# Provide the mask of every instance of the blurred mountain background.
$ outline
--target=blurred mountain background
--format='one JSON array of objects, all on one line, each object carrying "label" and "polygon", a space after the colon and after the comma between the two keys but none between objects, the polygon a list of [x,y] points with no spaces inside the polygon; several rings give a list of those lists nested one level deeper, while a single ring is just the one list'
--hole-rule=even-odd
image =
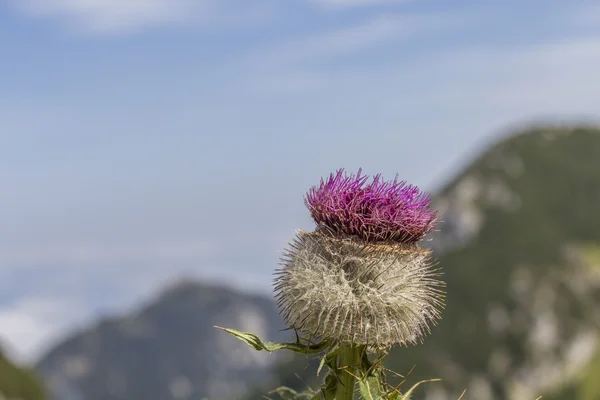
[{"label": "blurred mountain background", "polygon": [[[600,397],[600,239],[600,128],[585,126],[548,126],[518,132],[488,149],[433,197],[444,221],[430,242],[448,284],[447,307],[442,320],[422,346],[395,349],[387,360],[387,367],[404,374],[414,367],[408,381],[439,377],[444,381],[423,386],[420,396],[425,399],[456,399],[466,387],[466,399],[533,399],[540,395],[552,400],[594,400]],[[64,338],[41,358],[34,369],[55,400],[180,399],[258,399],[281,384],[303,390],[314,381],[315,363],[312,359],[281,353],[259,353],[212,327],[218,325],[253,332],[268,340],[291,340],[270,298],[247,294],[210,284],[182,281],[164,290],[157,298],[135,313],[102,320]],[[40,399],[41,393],[29,372],[12,369],[0,375],[0,388],[9,398]],[[8,368],[5,359],[0,368]]]},{"label": "blurred mountain background", "polygon": [[545,399],[575,399],[590,400],[600,398],[600,389],[597,385],[600,323],[600,130],[596,128],[574,127],[546,127],[518,133],[487,150],[463,172],[449,182],[435,198],[444,222],[431,243],[444,270],[447,283],[447,308],[442,321],[423,346],[396,351],[389,366],[405,371],[415,364],[414,377],[441,377],[445,383],[430,390],[451,393],[437,398],[454,399],[465,388],[472,399],[535,399],[540,394]]},{"label": "blurred mountain background", "polygon": [[167,400],[172,399],[257,400],[281,384],[300,389],[315,384],[315,359],[279,353],[259,354],[211,326],[218,325],[253,331],[270,340],[294,339],[277,314],[271,295],[272,271],[295,229],[311,230],[315,226],[301,198],[319,179],[340,168],[405,180],[433,194],[444,221],[430,242],[448,283],[447,307],[443,319],[421,346],[394,350],[388,366],[409,377],[407,383],[438,376],[444,381],[420,387],[415,399],[454,400],[466,388],[464,400],[599,399],[598,284],[599,235],[600,4],[592,1],[281,0],[0,0],[0,400]]}]

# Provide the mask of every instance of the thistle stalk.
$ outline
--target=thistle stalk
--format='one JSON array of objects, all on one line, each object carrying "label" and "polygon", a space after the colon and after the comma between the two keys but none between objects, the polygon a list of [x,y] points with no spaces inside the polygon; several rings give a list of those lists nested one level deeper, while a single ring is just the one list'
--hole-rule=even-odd
[{"label": "thistle stalk", "polygon": [[340,369],[339,374],[339,382],[335,397],[335,400],[353,400],[357,367],[359,366],[361,354],[365,351],[365,346],[340,345],[339,356],[339,361],[338,368]]}]

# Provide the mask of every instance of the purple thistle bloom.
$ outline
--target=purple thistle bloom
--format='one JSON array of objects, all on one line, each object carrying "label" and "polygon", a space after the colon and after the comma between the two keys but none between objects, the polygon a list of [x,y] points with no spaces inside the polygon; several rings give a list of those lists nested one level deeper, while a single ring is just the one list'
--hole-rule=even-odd
[{"label": "purple thistle bloom", "polygon": [[342,168],[325,181],[321,179],[320,185],[311,188],[305,198],[305,202],[315,222],[322,228],[327,228],[337,235],[355,236],[366,241],[394,241],[407,243],[418,241],[434,229],[437,221],[437,212],[430,209],[431,200],[429,195],[420,191],[418,187],[399,181],[397,175],[394,181],[384,181],[380,174],[374,176],[372,182],[367,184],[368,176],[361,176],[361,170],[355,175],[348,176]]}]

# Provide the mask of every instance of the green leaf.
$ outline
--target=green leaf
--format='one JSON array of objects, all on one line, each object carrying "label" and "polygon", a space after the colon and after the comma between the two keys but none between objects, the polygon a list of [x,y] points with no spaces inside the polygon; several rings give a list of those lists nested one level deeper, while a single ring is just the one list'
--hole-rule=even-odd
[{"label": "green leaf", "polygon": [[214,327],[223,330],[249,345],[258,351],[263,350],[270,352],[284,349],[305,354],[315,354],[324,351],[330,344],[326,341],[316,344],[307,345],[299,342],[295,343],[286,343],[268,342],[264,343],[257,335],[247,332],[242,332],[232,329],[216,326]]},{"label": "green leaf", "polygon": [[417,383],[408,390],[401,398],[401,400],[410,400],[413,393],[416,388],[423,383],[441,381],[441,379],[432,379],[428,380],[424,380]]},{"label": "green leaf", "polygon": [[322,357],[317,370],[316,374],[318,377],[322,369],[325,364],[327,359],[327,355]]},{"label": "green leaf", "polygon": [[337,389],[338,379],[334,370],[328,374],[325,380],[325,386],[321,390],[321,394],[324,400],[335,400],[335,396]]},{"label": "green leaf", "polygon": [[334,350],[332,350],[321,358],[321,360],[317,370],[317,376],[319,375],[321,370],[322,370],[323,366],[327,365],[330,369],[331,370],[335,370],[336,368],[336,362],[339,351],[337,348]]},{"label": "green leaf", "polygon": [[382,400],[383,397],[378,376],[372,375],[359,380],[359,390],[362,398],[366,400]]}]

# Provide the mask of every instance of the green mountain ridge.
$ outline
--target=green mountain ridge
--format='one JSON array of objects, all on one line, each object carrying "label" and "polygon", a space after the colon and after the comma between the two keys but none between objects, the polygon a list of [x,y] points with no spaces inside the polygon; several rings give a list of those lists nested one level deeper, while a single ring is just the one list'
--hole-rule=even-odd
[{"label": "green mountain ridge", "polygon": [[389,366],[397,370],[406,371],[416,364],[414,379],[436,376],[443,379],[443,384],[426,388],[427,395],[440,399],[455,399],[467,387],[466,399],[534,399],[543,393],[545,399],[593,400],[600,398],[600,390],[589,389],[594,382],[588,376],[600,376],[597,362],[591,364],[600,336],[600,265],[598,255],[600,245],[600,129],[593,127],[539,127],[515,135],[497,144],[483,154],[436,196],[435,203],[448,223],[434,236],[433,247],[438,249],[438,260],[445,273],[447,284],[447,306],[442,320],[422,346],[396,350],[390,358]]}]

